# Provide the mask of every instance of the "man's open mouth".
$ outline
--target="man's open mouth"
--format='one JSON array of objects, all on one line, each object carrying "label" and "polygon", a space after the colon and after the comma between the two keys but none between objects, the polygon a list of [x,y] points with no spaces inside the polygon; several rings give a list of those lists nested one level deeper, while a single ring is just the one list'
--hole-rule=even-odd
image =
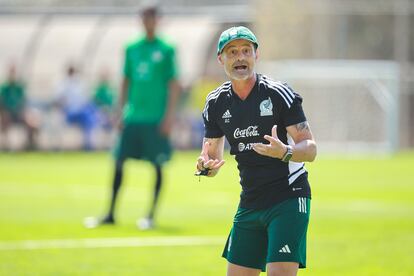
[{"label": "man's open mouth", "polygon": [[247,66],[245,65],[237,65],[239,66],[235,66],[233,67],[237,70],[246,70],[247,68]]}]

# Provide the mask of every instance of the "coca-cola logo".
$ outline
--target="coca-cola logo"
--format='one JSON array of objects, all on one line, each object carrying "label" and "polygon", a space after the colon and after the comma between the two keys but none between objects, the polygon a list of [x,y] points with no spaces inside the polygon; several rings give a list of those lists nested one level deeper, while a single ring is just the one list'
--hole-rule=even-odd
[{"label": "coca-cola logo", "polygon": [[234,134],[234,138],[236,139],[250,137],[258,136],[260,135],[257,129],[258,129],[258,126],[250,126],[244,129],[240,129],[240,128],[235,129]]}]

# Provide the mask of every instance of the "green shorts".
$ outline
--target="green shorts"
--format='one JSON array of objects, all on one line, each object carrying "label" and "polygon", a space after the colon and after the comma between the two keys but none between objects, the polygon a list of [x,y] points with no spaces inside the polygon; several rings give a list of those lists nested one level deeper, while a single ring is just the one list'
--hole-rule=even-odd
[{"label": "green shorts", "polygon": [[149,161],[155,164],[161,164],[167,161],[171,158],[172,149],[168,138],[159,132],[159,126],[155,124],[130,123],[125,125],[120,136],[114,151],[115,158],[118,160],[125,160],[128,158],[141,159]]},{"label": "green shorts", "polygon": [[306,237],[310,212],[310,199],[301,197],[289,199],[277,204],[270,208],[261,210],[239,208],[234,218],[234,223],[222,255],[225,258],[231,263],[246,267],[255,268],[265,271],[267,263],[276,262],[298,262],[300,268],[306,268]]}]

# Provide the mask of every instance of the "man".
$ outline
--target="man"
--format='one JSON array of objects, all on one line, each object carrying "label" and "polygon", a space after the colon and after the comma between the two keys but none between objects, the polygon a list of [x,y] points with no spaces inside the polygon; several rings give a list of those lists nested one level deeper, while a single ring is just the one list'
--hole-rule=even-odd
[{"label": "man", "polygon": [[144,38],[140,38],[126,48],[123,85],[121,89],[120,104],[123,108],[122,121],[120,125],[121,132],[119,144],[116,153],[115,169],[110,206],[107,214],[100,223],[111,224],[115,223],[114,212],[118,193],[122,183],[124,161],[128,158],[132,158],[146,160],[152,163],[155,169],[156,175],[153,198],[150,208],[146,217],[136,223],[138,227],[145,230],[154,227],[154,218],[162,184],[162,165],[170,159],[171,149],[168,138],[171,130],[176,105],[180,91],[180,86],[177,80],[177,74],[174,48],[155,34],[158,20],[158,10],[156,6],[148,6],[141,12],[142,20],[146,34]]},{"label": "man", "polygon": [[12,124],[21,124],[27,130],[28,136],[28,142],[26,148],[29,149],[33,149],[36,147],[35,142],[35,137],[38,130],[39,120],[34,112],[30,112],[27,108],[27,101],[24,84],[18,79],[15,65],[11,65],[8,70],[6,81],[0,86],[0,122],[1,130],[5,133],[7,132]]},{"label": "man", "polygon": [[113,127],[113,117],[112,117],[115,105],[115,94],[111,84],[108,70],[103,69],[100,74],[98,82],[93,97],[93,103],[97,109],[98,113],[100,127],[107,131],[111,131]]},{"label": "man", "polygon": [[197,175],[215,176],[224,163],[223,157],[224,135],[231,146],[230,153],[235,156],[238,166],[242,190],[240,202],[228,240],[222,256],[228,260],[228,275],[258,275],[267,269],[269,275],[296,275],[299,267],[306,267],[306,237],[310,208],[310,189],[303,161],[314,161],[316,154],[316,145],[301,105],[302,98],[287,85],[273,80],[263,75],[255,73],[255,66],[258,56],[258,42],[254,34],[247,27],[239,26],[223,31],[218,42],[218,59],[230,81],[226,82],[208,95],[203,113],[205,132],[202,150],[197,162]]},{"label": "man", "polygon": [[79,70],[77,70],[75,66],[69,65],[66,69],[65,74],[66,74],[57,92],[57,104],[61,107],[65,117],[66,123],[77,126],[81,129],[83,137],[83,150],[94,150],[93,139],[93,131],[97,124],[97,119],[96,108],[91,102],[86,92],[85,86],[79,74]]}]

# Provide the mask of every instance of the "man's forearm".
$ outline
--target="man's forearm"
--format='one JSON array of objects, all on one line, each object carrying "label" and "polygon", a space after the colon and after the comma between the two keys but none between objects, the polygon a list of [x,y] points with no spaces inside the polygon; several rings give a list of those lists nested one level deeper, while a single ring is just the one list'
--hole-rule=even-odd
[{"label": "man's forearm", "polygon": [[[224,137],[220,138],[203,138],[203,144],[207,142],[210,144],[210,149],[208,153],[209,158],[214,159],[219,161],[223,160],[224,148]],[[216,176],[220,168],[216,168],[218,169],[213,169],[209,172],[208,176],[211,177]]]},{"label": "man's forearm", "polygon": [[166,113],[166,117],[168,117],[172,118],[175,114],[176,108],[180,94],[181,94],[181,87],[178,81],[176,80],[173,81],[172,80],[169,86],[170,91],[169,94],[168,103]]},{"label": "man's forearm", "polygon": [[223,159],[224,149],[224,137],[218,138],[205,138],[204,136],[203,140],[203,144],[207,142],[209,143],[209,149],[208,154],[209,158],[214,159],[222,160]]},{"label": "man's forearm", "polygon": [[125,77],[122,81],[122,83],[120,89],[119,98],[118,102],[117,107],[115,110],[115,115],[114,119],[118,129],[122,129],[123,127],[123,109],[127,98],[129,87],[129,80],[126,78]]},{"label": "man's forearm", "polygon": [[122,82],[120,92],[118,106],[118,108],[121,112],[125,104],[129,88],[129,80],[126,78],[124,78]]},{"label": "man's forearm", "polygon": [[293,152],[292,156],[291,161],[300,162],[310,162],[314,161],[315,158],[317,153],[317,149],[315,141],[307,139],[298,143],[293,146]]}]

